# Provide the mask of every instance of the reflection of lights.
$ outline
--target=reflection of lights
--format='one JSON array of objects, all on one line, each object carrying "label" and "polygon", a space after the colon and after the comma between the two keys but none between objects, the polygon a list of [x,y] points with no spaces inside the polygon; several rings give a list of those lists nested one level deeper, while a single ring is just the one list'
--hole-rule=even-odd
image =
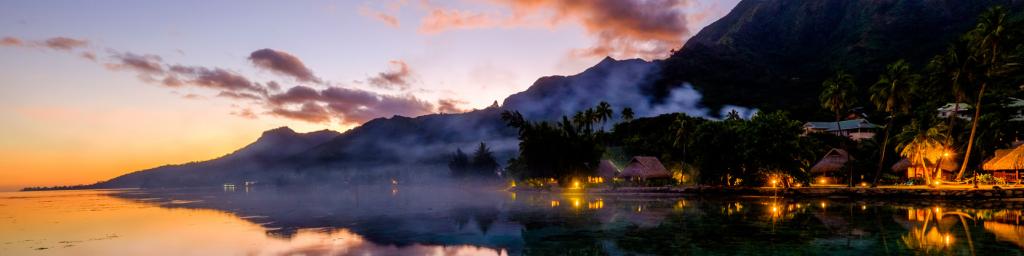
[{"label": "reflection of lights", "polygon": [[637,206],[636,211],[638,212],[642,212],[643,208],[642,210],[642,206]]},{"label": "reflection of lights", "polygon": [[573,201],[573,207],[576,208],[580,208],[581,205],[580,200],[581,199],[575,198],[571,200]]},{"label": "reflection of lights", "polygon": [[823,202],[820,202],[820,207],[824,209],[825,208],[827,207],[827,203],[825,201],[821,201]]},{"label": "reflection of lights", "polygon": [[556,207],[560,205],[560,201],[556,200],[552,200],[550,203],[551,207]]},{"label": "reflection of lights", "polygon": [[776,186],[779,182],[779,180],[774,178],[770,180],[770,182],[773,188],[776,187]]},{"label": "reflection of lights", "polygon": [[517,198],[517,194],[515,192],[511,192],[510,194],[511,200],[515,201]]},{"label": "reflection of lights", "polygon": [[593,202],[589,202],[587,206],[588,209],[599,209],[603,208],[603,200],[599,199],[597,201]]},{"label": "reflection of lights", "polygon": [[391,179],[391,184],[394,185],[398,185],[398,181],[394,178]]},{"label": "reflection of lights", "polygon": [[685,200],[678,200],[675,205],[676,210],[677,209],[681,209],[685,207],[686,205],[686,204]]},{"label": "reflection of lights", "polygon": [[861,205],[861,210],[866,210],[867,208],[867,206],[865,205]]},{"label": "reflection of lights", "polygon": [[392,196],[394,196],[398,194],[398,189],[396,188],[392,188],[391,193]]},{"label": "reflection of lights", "polygon": [[947,234],[943,237],[943,241],[946,247],[950,246],[952,242],[952,238],[951,235]]}]

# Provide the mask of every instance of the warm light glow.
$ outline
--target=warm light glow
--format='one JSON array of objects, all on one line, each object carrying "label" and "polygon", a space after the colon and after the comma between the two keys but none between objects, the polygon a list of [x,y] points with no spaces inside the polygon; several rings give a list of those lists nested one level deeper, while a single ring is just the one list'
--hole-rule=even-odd
[{"label": "warm light glow", "polygon": [[827,203],[823,201],[821,202],[820,203],[821,208],[825,208],[827,207]]},{"label": "warm light glow", "polygon": [[933,184],[937,186],[942,184],[941,183],[940,181],[939,181],[934,181]]},{"label": "warm light glow", "polygon": [[828,184],[828,179],[825,177],[821,177],[818,179],[818,183],[821,184]]},{"label": "warm light glow", "polygon": [[560,205],[560,201],[556,200],[552,200],[550,203],[551,208],[556,207]]},{"label": "warm light glow", "polygon": [[573,203],[573,207],[576,208],[580,208],[581,206],[581,204],[580,199],[576,198],[572,199]]},{"label": "warm light glow", "polygon": [[861,205],[861,210],[866,210],[867,208],[867,206],[865,205]]},{"label": "warm light glow", "polygon": [[581,189],[582,187],[579,181],[576,181],[574,180],[571,187],[569,188],[572,189]]},{"label": "warm light glow", "polygon": [[869,184],[865,182],[861,182],[860,185],[862,187],[867,187],[868,185]]},{"label": "warm light glow", "polygon": [[796,187],[802,187],[802,184],[801,183],[797,183],[792,186]]}]

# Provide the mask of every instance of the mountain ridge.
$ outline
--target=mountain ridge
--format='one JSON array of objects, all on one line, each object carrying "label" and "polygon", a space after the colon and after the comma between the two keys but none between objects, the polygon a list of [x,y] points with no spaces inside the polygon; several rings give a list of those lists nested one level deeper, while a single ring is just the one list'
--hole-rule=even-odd
[{"label": "mountain ridge", "polygon": [[[433,114],[416,117],[397,116],[374,119],[343,133],[324,131],[314,139],[295,139],[295,132],[285,127],[267,131],[255,142],[231,154],[209,161],[159,167],[140,171],[99,183],[97,187],[155,187],[212,185],[244,179],[285,180],[306,177],[322,180],[332,177],[323,173],[342,173],[363,172],[383,166],[431,166],[442,169],[449,153],[458,148],[466,149],[484,141],[491,146],[501,162],[515,155],[517,147],[516,131],[506,126],[500,118],[501,111],[520,111],[531,120],[552,120],[607,100],[618,111],[623,107],[633,107],[638,117],[673,112],[682,112],[699,116],[715,112],[716,108],[731,104],[774,110],[786,110],[801,119],[825,116],[820,109],[817,98],[821,81],[841,67],[857,75],[858,83],[865,87],[888,62],[905,57],[918,64],[943,49],[950,39],[960,35],[972,25],[976,14],[989,6],[1002,3],[1019,9],[1022,1],[1004,0],[957,1],[951,0],[794,1],[790,0],[746,0],[740,2],[729,14],[700,31],[681,48],[665,60],[646,61],[637,59],[618,60],[608,57],[576,75],[540,77],[526,90],[508,96],[500,106],[456,114]],[[386,174],[415,171],[407,167],[397,167]],[[269,143],[279,136],[289,142]],[[903,15],[921,14],[910,19]],[[258,145],[276,145],[269,149]]]}]

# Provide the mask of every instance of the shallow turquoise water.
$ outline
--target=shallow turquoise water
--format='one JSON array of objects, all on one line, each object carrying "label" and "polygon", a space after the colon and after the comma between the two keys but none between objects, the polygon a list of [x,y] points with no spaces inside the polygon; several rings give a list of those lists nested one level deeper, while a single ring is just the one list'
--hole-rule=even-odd
[{"label": "shallow turquoise water", "polygon": [[258,187],[226,189],[20,192],[0,194],[0,255],[477,255],[737,255],[895,255],[920,254],[981,255],[1021,255],[1024,244],[1024,225],[1021,221],[1022,209],[998,209],[959,203],[854,201],[839,199],[734,198],[642,197],[514,193],[492,190],[406,186],[368,186],[356,188],[287,188]]}]

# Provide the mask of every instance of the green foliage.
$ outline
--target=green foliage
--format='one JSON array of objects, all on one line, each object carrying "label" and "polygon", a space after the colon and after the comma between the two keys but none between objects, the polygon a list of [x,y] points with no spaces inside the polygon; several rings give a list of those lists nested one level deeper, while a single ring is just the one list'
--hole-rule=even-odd
[{"label": "green foliage", "polygon": [[519,130],[519,157],[510,160],[508,169],[511,174],[520,179],[545,178],[557,178],[560,183],[564,184],[574,177],[579,177],[593,174],[594,169],[604,152],[605,148],[598,138],[603,132],[595,133],[592,128],[593,124],[603,121],[594,109],[589,109],[575,114],[571,122],[568,117],[563,117],[561,122],[556,123],[542,122],[532,122],[525,120],[520,113],[507,111],[502,114],[502,118],[511,126]]}]

